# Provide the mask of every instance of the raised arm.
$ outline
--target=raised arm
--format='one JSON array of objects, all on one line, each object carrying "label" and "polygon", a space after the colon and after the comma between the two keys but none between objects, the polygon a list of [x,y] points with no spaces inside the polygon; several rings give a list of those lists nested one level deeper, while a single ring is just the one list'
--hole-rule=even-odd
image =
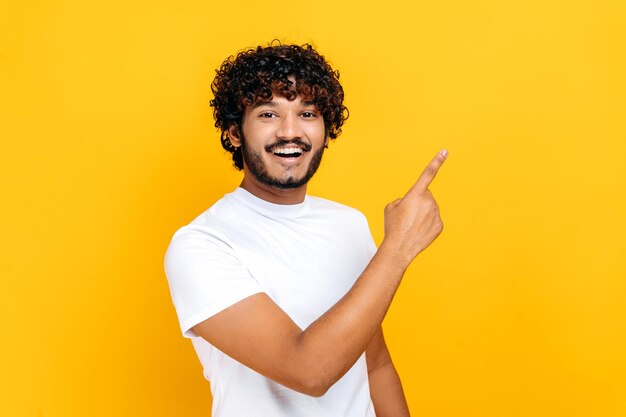
[{"label": "raised arm", "polygon": [[404,197],[389,204],[385,209],[385,238],[365,270],[345,296],[306,329],[301,329],[266,294],[255,294],[235,304],[195,326],[194,332],[234,359],[263,375],[294,390],[313,396],[321,396],[348,371],[364,351],[380,326],[407,267],[415,257],[436,239],[443,227],[436,202],[428,188],[447,156],[443,150],[428,165],[415,184]]}]

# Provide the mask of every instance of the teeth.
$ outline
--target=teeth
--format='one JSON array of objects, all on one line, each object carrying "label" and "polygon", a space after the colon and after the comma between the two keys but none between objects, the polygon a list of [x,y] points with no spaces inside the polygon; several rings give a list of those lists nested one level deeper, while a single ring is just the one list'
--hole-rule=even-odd
[{"label": "teeth", "polygon": [[300,154],[302,153],[301,149],[297,148],[278,148],[273,151],[274,154],[281,154],[285,155],[294,154]]}]

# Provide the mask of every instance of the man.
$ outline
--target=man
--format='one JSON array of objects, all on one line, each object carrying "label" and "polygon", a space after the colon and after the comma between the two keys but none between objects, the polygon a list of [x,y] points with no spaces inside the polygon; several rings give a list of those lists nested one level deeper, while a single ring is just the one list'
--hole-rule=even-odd
[{"label": "man", "polygon": [[385,208],[385,238],[377,250],[363,215],[354,209],[306,194],[307,183],[316,171],[329,140],[338,136],[346,116],[339,76],[310,45],[274,45],[245,51],[224,61],[212,85],[214,114],[224,148],[232,154],[235,166],[245,172],[241,185],[175,234],[166,254],[166,272],[183,334],[191,338],[213,393],[213,417],[265,416],[270,417],[331,416],[336,417],[409,416],[401,385],[384,340],[381,323],[409,263],[440,234],[442,227],[437,205],[427,187],[446,157],[446,150],[437,155],[405,196]]}]

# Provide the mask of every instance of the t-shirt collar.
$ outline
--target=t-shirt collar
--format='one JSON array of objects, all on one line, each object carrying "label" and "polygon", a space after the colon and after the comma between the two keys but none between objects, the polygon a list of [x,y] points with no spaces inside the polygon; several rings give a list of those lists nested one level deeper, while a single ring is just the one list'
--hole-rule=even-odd
[{"label": "t-shirt collar", "polygon": [[310,197],[306,194],[303,203],[291,204],[279,204],[270,202],[260,198],[241,187],[237,187],[230,195],[240,202],[254,211],[269,217],[298,217],[303,215],[309,210],[310,202]]}]

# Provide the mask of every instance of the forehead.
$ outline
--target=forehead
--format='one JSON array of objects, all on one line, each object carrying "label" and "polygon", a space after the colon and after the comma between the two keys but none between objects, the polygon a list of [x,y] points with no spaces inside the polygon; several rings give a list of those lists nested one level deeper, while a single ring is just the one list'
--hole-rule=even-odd
[{"label": "forehead", "polygon": [[286,97],[280,94],[274,93],[270,101],[264,100],[259,100],[250,107],[254,109],[261,107],[268,107],[272,108],[283,107],[305,107],[314,106],[314,103],[311,99],[301,95],[296,96],[293,100],[290,100]]}]

